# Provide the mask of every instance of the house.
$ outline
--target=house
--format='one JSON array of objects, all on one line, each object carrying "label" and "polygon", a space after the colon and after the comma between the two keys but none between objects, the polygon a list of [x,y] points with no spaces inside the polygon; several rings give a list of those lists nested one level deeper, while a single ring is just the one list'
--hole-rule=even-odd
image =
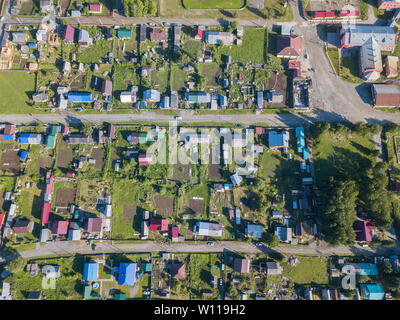
[{"label": "house", "polygon": [[18,138],[18,143],[23,144],[42,144],[43,142],[43,137],[41,134],[27,133],[21,133]]},{"label": "house", "polygon": [[56,279],[60,277],[60,266],[56,265],[46,265],[42,267],[42,272],[46,277],[48,279]]},{"label": "house", "polygon": [[361,24],[352,25],[342,24],[340,31],[340,42],[341,48],[344,48],[357,46],[361,46],[372,37],[377,43],[381,51],[393,51],[395,48],[397,39],[396,38],[396,33],[392,27],[386,26],[367,25]]},{"label": "house", "polygon": [[290,243],[292,240],[292,229],[289,227],[276,227],[275,235],[282,241],[288,243]]},{"label": "house", "polygon": [[99,263],[91,261],[93,262],[88,262],[84,263],[83,278],[84,281],[93,281],[98,279],[98,264]]},{"label": "house", "polygon": [[178,96],[176,91],[172,91],[170,95],[170,107],[173,109],[175,109],[179,107],[178,102]]},{"label": "house", "polygon": [[28,38],[27,34],[24,32],[13,32],[11,33],[12,37],[12,42],[18,44],[25,44]]},{"label": "house", "polygon": [[38,31],[37,29],[36,36],[36,40],[39,42],[45,42],[47,41],[47,37],[48,31],[44,29],[39,29]]},{"label": "house", "polygon": [[367,300],[383,300],[385,295],[385,293],[383,289],[380,284],[376,284],[364,283],[360,285],[361,291],[362,296]]},{"label": "house", "polygon": [[89,92],[69,92],[68,95],[68,101],[73,104],[74,103],[89,103],[93,102],[93,97],[91,93]]},{"label": "house", "polygon": [[240,185],[243,180],[243,178],[237,173],[233,174],[235,175],[230,176],[231,181],[234,186],[240,186]]},{"label": "house", "polygon": [[175,52],[179,51],[180,47],[180,39],[181,41],[180,35],[181,27],[179,26],[174,26],[173,31],[173,51]]},{"label": "house", "polygon": [[250,260],[248,259],[235,258],[233,268],[234,272],[245,273],[249,273],[250,271]]},{"label": "house", "polygon": [[400,8],[400,2],[396,0],[378,0],[377,3],[377,5],[378,9],[389,10]]},{"label": "house", "polygon": [[268,134],[268,142],[269,148],[276,149],[284,148],[288,148],[289,146],[289,133],[288,131],[284,131],[280,133],[278,133],[275,131],[269,131]]},{"label": "house", "polygon": [[385,73],[387,78],[394,78],[398,76],[398,64],[399,58],[396,56],[386,56],[385,62],[384,65]]},{"label": "house", "polygon": [[353,225],[353,229],[356,234],[356,241],[371,242],[372,240],[371,231],[375,228],[371,225],[369,221],[363,220],[356,220]]},{"label": "house", "polygon": [[88,46],[92,45],[93,41],[93,39],[89,36],[89,32],[83,29],[80,29],[79,31],[78,44],[81,46]]},{"label": "house", "polygon": [[102,4],[100,3],[90,3],[89,6],[89,13],[92,14],[101,14],[102,12]]},{"label": "house", "polygon": [[102,87],[101,91],[103,96],[107,97],[111,97],[112,95],[112,81],[107,79],[103,79],[102,83]]},{"label": "house", "polygon": [[382,64],[381,51],[379,46],[376,40],[372,36],[360,47],[359,56],[359,71],[360,75],[364,81],[375,81],[379,79],[382,71]]},{"label": "house", "polygon": [[185,94],[185,98],[186,102],[190,104],[197,103],[210,103],[211,101],[211,97],[209,93],[203,92],[186,92]]},{"label": "house", "polygon": [[125,29],[121,28],[117,30],[117,37],[120,39],[131,39],[132,37],[132,30],[130,29]]},{"label": "house", "polygon": [[110,139],[114,139],[115,137],[115,129],[116,129],[114,125],[110,124],[108,124],[108,136]]},{"label": "house", "polygon": [[183,263],[173,263],[171,267],[171,274],[172,278],[177,279],[185,279],[185,264]]},{"label": "house", "polygon": [[94,142],[93,138],[87,136],[82,134],[70,134],[67,140],[68,144],[93,144]]},{"label": "house", "polygon": [[272,217],[275,218],[282,218],[284,217],[283,212],[279,211],[272,211]]},{"label": "house", "polygon": [[168,231],[168,219],[151,219],[150,222],[150,231]]},{"label": "house", "polygon": [[145,90],[143,94],[143,100],[147,102],[160,102],[160,96],[161,96],[159,91],[152,89],[147,89],[149,90]]},{"label": "house", "polygon": [[90,233],[97,233],[101,232],[102,226],[102,219],[100,218],[87,218],[85,224],[85,230]]},{"label": "house", "polygon": [[216,223],[207,222],[197,221],[194,227],[194,232],[198,235],[202,236],[221,237],[222,235],[223,229],[223,225]]},{"label": "house", "polygon": [[400,107],[400,86],[393,84],[394,85],[384,84],[373,84],[371,88],[372,90],[372,95],[373,105],[381,107]]},{"label": "house", "polygon": [[153,155],[151,154],[145,153],[147,154],[139,154],[138,159],[139,165],[151,165],[153,162]]},{"label": "house", "polygon": [[34,222],[30,220],[26,219],[15,219],[15,221],[12,228],[15,234],[20,234],[31,233],[33,229],[34,225]]},{"label": "house", "polygon": [[263,226],[261,225],[252,224],[248,223],[246,228],[245,231],[246,235],[249,237],[261,239],[262,238],[263,230]]},{"label": "house", "polygon": [[149,233],[149,221],[142,221],[141,226],[141,231],[142,237],[148,237]]},{"label": "house", "polygon": [[43,103],[48,101],[48,95],[44,92],[39,92],[32,95],[33,102],[34,101],[36,103]]},{"label": "house", "polygon": [[51,0],[40,0],[40,10],[43,12],[49,12],[51,9]]},{"label": "house", "polygon": [[160,105],[160,108],[163,109],[169,109],[170,107],[170,97],[166,95],[165,94],[162,98]]},{"label": "house", "polygon": [[266,93],[266,98],[267,102],[272,104],[279,103],[283,103],[284,101],[283,93],[282,92],[278,92],[274,90],[268,90]]},{"label": "house", "polygon": [[277,35],[277,57],[280,58],[294,59],[298,59],[301,57],[302,47],[302,41],[301,37],[297,36],[293,36]]},{"label": "house", "polygon": [[122,91],[120,94],[120,99],[121,103],[132,103],[136,102],[136,99],[132,98],[134,97],[131,91]]},{"label": "house", "polygon": [[208,31],[206,32],[205,33],[205,42],[212,44],[218,44],[220,43],[224,45],[232,45],[233,43],[234,38],[232,33],[227,32],[213,31]]},{"label": "house", "polygon": [[268,262],[266,263],[267,271],[267,275],[277,275],[282,274],[283,269],[278,262]]},{"label": "house", "polygon": [[249,5],[250,8],[255,9],[264,9],[265,7],[265,1],[263,0],[250,0]]},{"label": "house", "polygon": [[3,133],[6,135],[14,135],[16,132],[16,126],[12,124],[7,124],[4,126]]},{"label": "house", "polygon": [[81,16],[81,12],[78,10],[71,10],[70,14],[71,12],[71,17],[79,17]]},{"label": "house", "polygon": [[176,242],[177,240],[178,242],[179,234],[179,229],[176,225],[175,227],[172,227],[171,230],[171,237],[172,241]]},{"label": "house", "polygon": [[139,41],[141,43],[145,41],[146,39],[147,30],[147,26],[145,24],[141,24],[140,26]]},{"label": "house", "polygon": [[63,38],[64,43],[70,44],[74,43],[74,36],[75,30],[72,26],[68,25],[65,28]]},{"label": "house", "polygon": [[78,229],[70,229],[68,233],[68,240],[70,241],[81,240],[81,231]]},{"label": "house", "polygon": [[51,226],[51,228],[52,234],[61,235],[67,235],[68,231],[68,221],[62,220],[58,220],[56,221],[52,221]]},{"label": "house", "polygon": [[150,41],[161,42],[166,42],[168,37],[167,38],[167,33],[165,31],[158,29],[153,29],[153,30],[150,34]]},{"label": "house", "polygon": [[52,149],[56,148],[55,147],[57,134],[57,126],[52,125],[50,133],[47,135],[46,142],[46,147]]},{"label": "house", "polygon": [[203,28],[202,28],[198,26],[195,29],[194,35],[194,39],[197,40],[202,40],[204,35]]},{"label": "house", "polygon": [[136,263],[120,263],[118,275],[118,285],[130,286],[134,286],[135,285],[136,271]]}]

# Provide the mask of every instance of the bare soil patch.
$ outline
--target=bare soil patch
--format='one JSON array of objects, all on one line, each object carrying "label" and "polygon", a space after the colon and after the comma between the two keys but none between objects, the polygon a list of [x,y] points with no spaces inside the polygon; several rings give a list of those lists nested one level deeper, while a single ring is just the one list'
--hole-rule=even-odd
[{"label": "bare soil patch", "polygon": [[173,212],[174,204],[174,198],[172,197],[163,196],[159,195],[155,195],[154,198],[154,203],[157,208],[159,214],[165,216],[171,216]]}]

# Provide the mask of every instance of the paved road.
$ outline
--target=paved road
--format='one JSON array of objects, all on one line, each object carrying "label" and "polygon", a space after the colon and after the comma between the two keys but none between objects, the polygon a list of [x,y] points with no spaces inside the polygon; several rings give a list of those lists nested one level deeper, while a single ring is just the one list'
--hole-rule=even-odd
[{"label": "paved road", "polygon": [[[377,255],[387,255],[400,254],[400,247],[387,248],[383,247],[374,248],[363,248],[359,246],[344,246],[332,247],[325,245],[317,246],[300,246],[282,245],[272,249],[265,246],[257,247],[253,244],[232,242],[225,241],[215,242],[214,246],[210,246],[206,244],[180,243],[174,244],[159,244],[149,241],[145,243],[131,244],[115,244],[113,245],[108,242],[97,243],[94,252],[88,245],[69,241],[54,243],[50,243],[43,245],[36,249],[19,253],[24,258],[31,258],[48,256],[86,254],[117,253],[130,252],[183,252],[187,253],[218,252],[230,251],[248,253],[259,253],[263,252],[267,254],[275,252],[279,252],[287,254],[336,255],[349,255],[353,254],[366,256]],[[2,258],[1,263],[9,262],[19,255],[12,255]]]}]

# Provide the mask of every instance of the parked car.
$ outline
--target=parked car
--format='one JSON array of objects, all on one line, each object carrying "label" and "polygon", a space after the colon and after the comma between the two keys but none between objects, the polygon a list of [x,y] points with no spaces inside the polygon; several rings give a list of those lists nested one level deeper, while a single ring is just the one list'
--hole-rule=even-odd
[{"label": "parked car", "polygon": [[222,288],[223,285],[223,282],[221,277],[219,280],[219,284]]},{"label": "parked car", "polygon": [[258,242],[254,244],[258,247],[261,247],[262,245],[262,243]]},{"label": "parked car", "polygon": [[174,119],[177,120],[182,120],[182,117],[180,116],[175,116]]},{"label": "parked car", "polygon": [[214,246],[214,243],[212,242],[208,242],[207,245],[212,246]]}]

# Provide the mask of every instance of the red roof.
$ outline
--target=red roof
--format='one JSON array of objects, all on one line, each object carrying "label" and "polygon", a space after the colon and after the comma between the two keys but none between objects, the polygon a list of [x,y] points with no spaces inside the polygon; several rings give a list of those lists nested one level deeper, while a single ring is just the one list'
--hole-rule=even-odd
[{"label": "red roof", "polygon": [[102,224],[102,219],[100,218],[89,218],[86,220],[86,224],[85,228],[87,232],[92,232],[96,233],[97,232],[101,232]]},{"label": "red roof", "polygon": [[68,171],[66,175],[67,177],[72,178],[74,177],[75,173],[72,171]]},{"label": "red roof", "polygon": [[150,222],[150,231],[168,231],[168,219],[151,219]]},{"label": "red roof", "polygon": [[172,227],[172,238],[178,238],[179,230],[179,228],[177,227]]},{"label": "red roof", "polygon": [[5,214],[0,214],[0,226],[3,224],[4,220]]},{"label": "red roof", "polygon": [[52,227],[51,229],[53,234],[64,235],[66,235],[68,232],[68,221],[63,221],[59,220],[61,221],[53,221],[52,223]]},{"label": "red roof", "polygon": [[174,263],[176,264],[172,264],[172,268],[171,273],[172,278],[179,279],[184,279],[185,277],[185,264],[181,263]]},{"label": "red roof", "polygon": [[62,132],[63,135],[65,135],[69,133],[69,127],[67,125],[63,125]]},{"label": "red roof", "polygon": [[47,224],[49,220],[49,217],[51,209],[51,202],[45,202],[43,206],[42,212],[41,223],[43,224]]},{"label": "red roof", "polygon": [[49,179],[49,183],[47,184],[46,185],[45,194],[51,194],[53,193],[54,185],[54,177],[52,177]]},{"label": "red roof", "polygon": [[341,17],[348,16],[359,16],[359,11],[353,11],[348,10],[344,11],[341,11],[340,14]]},{"label": "red roof", "polygon": [[89,4],[89,11],[92,12],[101,13],[102,7],[102,5],[98,3],[93,3]]},{"label": "red roof", "polygon": [[324,14],[326,14],[326,17],[334,17],[335,16],[335,12],[333,11],[328,11]]},{"label": "red roof", "polygon": [[278,35],[277,40],[277,57],[282,56],[299,57],[301,56],[302,42],[301,37],[292,36],[288,36]]},{"label": "red roof", "polygon": [[234,219],[234,210],[233,209],[229,209],[229,219],[232,220]]},{"label": "red roof", "polygon": [[261,127],[256,127],[255,132],[257,135],[261,135],[265,134],[265,128]]},{"label": "red roof", "polygon": [[4,134],[7,135],[11,135],[15,134],[16,130],[16,126],[14,125],[6,124],[4,128]]},{"label": "red roof", "polygon": [[70,42],[73,42],[74,40],[74,33],[75,29],[69,25],[67,25],[65,29],[63,40]]},{"label": "red roof", "polygon": [[140,165],[148,165],[152,164],[152,155],[150,154],[141,154],[138,156],[139,164]]},{"label": "red roof", "polygon": [[193,36],[203,38],[203,30],[198,27],[195,29],[195,35]]},{"label": "red roof", "polygon": [[299,60],[289,60],[288,64],[288,68],[291,69],[300,69],[301,64]]},{"label": "red roof", "polygon": [[314,16],[317,17],[325,17],[326,13],[323,11],[319,12],[321,11],[318,11],[314,13]]},{"label": "red roof", "polygon": [[356,220],[353,225],[354,232],[356,233],[356,241],[361,241],[372,242],[371,231],[374,227],[369,223],[371,222],[364,220]]}]

